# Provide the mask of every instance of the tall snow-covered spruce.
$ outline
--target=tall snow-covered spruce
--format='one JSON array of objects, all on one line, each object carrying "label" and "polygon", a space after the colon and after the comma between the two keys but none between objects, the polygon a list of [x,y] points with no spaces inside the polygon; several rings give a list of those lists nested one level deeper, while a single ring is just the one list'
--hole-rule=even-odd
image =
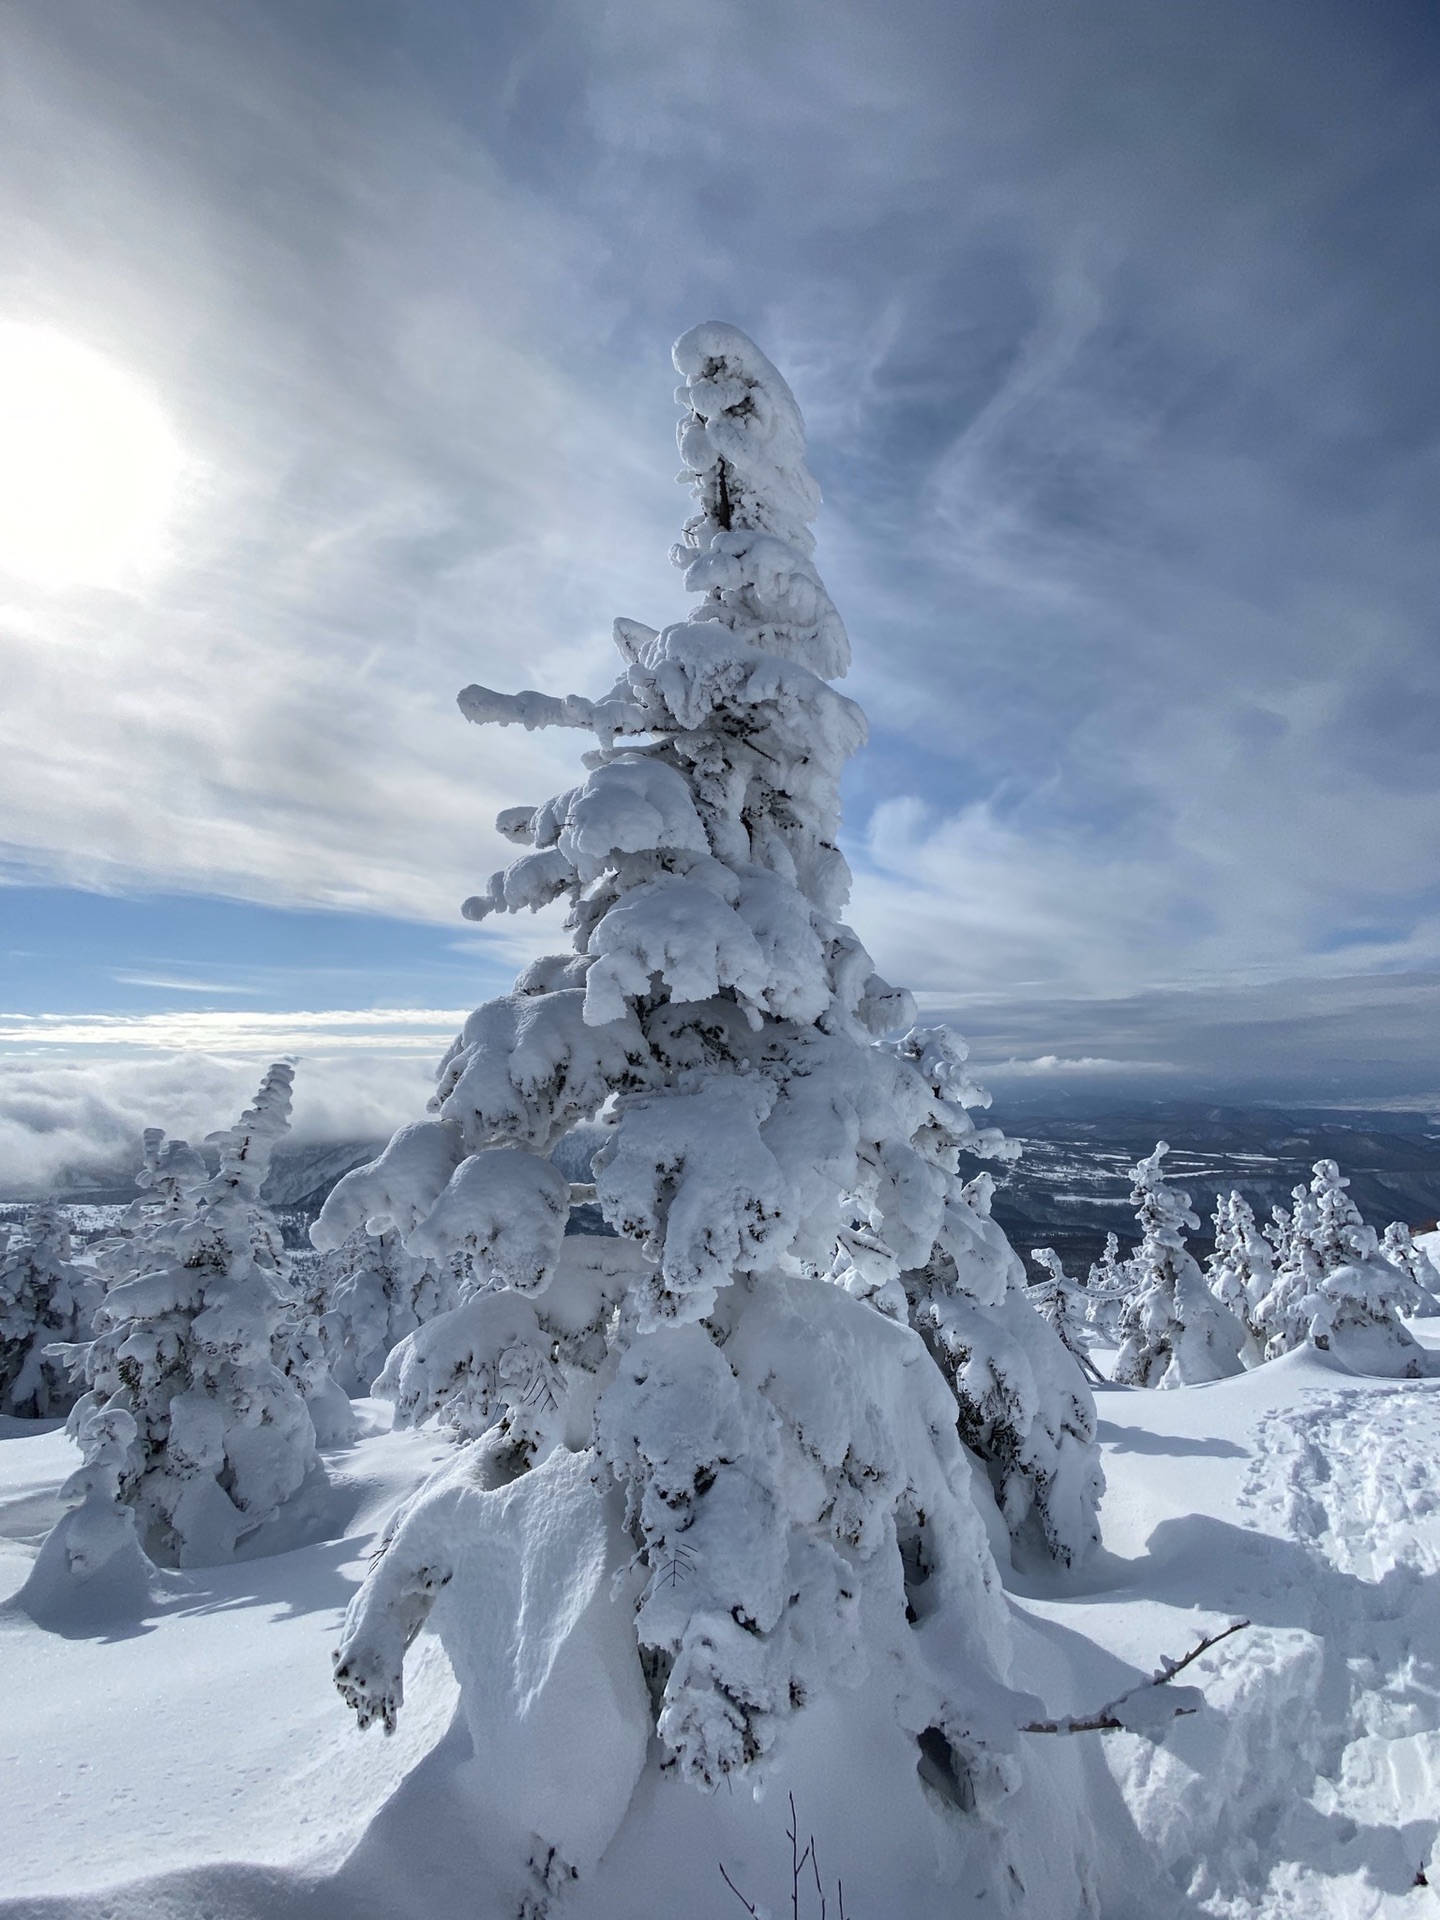
[{"label": "tall snow-covered spruce", "polygon": [[[571,1565],[588,1568],[597,1527],[609,1540],[609,1575],[573,1613],[618,1604],[624,1651],[593,1627],[650,1706],[630,1744],[606,1750],[607,1781],[642,1765],[652,1713],[668,1766],[710,1787],[764,1759],[790,1714],[869,1669],[893,1687],[896,1713],[964,1805],[1013,1785],[1018,1767],[1007,1627],[960,1425],[987,1463],[1017,1532],[1039,1513],[1038,1539],[1066,1559],[1094,1534],[1094,1405],[1073,1358],[1025,1301],[1024,1273],[988,1212],[989,1178],[962,1183],[959,1156],[1004,1152],[994,1130],[978,1130],[967,1109],[985,1103],[944,1030],[914,1029],[913,1002],[880,978],[842,917],[850,883],[839,845],[839,776],[866,733],[859,708],[830,684],[848,669],[846,632],[813,564],[817,490],[790,389],[762,353],[733,326],[707,324],[674,349],[683,378],[679,443],[697,507],[672,555],[699,604],[663,632],[621,619],[613,631],[623,671],[601,700],[468,688],[459,697],[475,723],[567,726],[592,733],[584,781],[541,805],[509,809],[499,830],[525,851],[465,907],[471,919],[563,899],[574,950],[531,965],[513,991],[470,1016],[442,1065],[431,1116],[335,1188],[314,1231],[317,1246],[338,1246],[360,1227],[397,1232],[457,1277],[464,1297],[392,1352],[381,1386],[404,1421],[437,1416],[473,1440],[396,1518],[341,1640],[336,1680],[363,1720],[392,1722],[402,1697],[403,1650],[432,1607],[488,1752],[477,1586],[513,1562],[527,1503],[579,1516]],[[618,1239],[565,1236],[571,1204],[589,1203],[550,1156],[571,1130],[598,1119],[593,1193]],[[582,1868],[602,1841],[575,1808],[595,1809],[594,1777],[573,1807],[554,1791],[550,1845]],[[620,1719],[631,1682],[618,1670],[606,1695]]]}]

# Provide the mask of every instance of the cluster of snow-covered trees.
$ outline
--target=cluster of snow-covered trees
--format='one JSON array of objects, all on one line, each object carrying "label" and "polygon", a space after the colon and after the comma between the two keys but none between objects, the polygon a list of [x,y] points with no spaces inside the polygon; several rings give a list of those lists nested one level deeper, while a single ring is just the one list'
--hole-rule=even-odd
[{"label": "cluster of snow-covered trees", "polygon": [[1439,1311],[1430,1289],[1440,1277],[1403,1223],[1391,1223],[1382,1238],[1364,1223],[1334,1160],[1316,1161],[1310,1185],[1293,1189],[1293,1208],[1273,1207],[1271,1221],[1261,1230],[1250,1205],[1237,1190],[1217,1197],[1213,1247],[1204,1272],[1186,1247],[1185,1233],[1199,1228],[1188,1194],[1166,1185],[1162,1163],[1170,1148],[1163,1142],[1131,1171],[1141,1240],[1133,1254],[1123,1259],[1113,1233],[1082,1291],[1048,1248],[1031,1254],[1047,1278],[1039,1284],[1045,1312],[1074,1351],[1084,1350],[1086,1337],[1118,1346],[1112,1377],[1124,1385],[1173,1387],[1221,1378],[1309,1344],[1339,1353],[1365,1371],[1419,1375],[1421,1350],[1402,1319]]}]

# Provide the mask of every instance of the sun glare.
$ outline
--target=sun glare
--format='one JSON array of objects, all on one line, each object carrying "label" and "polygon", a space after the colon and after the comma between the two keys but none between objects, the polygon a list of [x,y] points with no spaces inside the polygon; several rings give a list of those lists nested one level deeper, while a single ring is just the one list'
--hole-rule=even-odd
[{"label": "sun glare", "polygon": [[180,463],[179,446],[160,407],[140,383],[93,351],[48,329],[0,321],[0,569],[52,588],[80,585],[120,586],[152,567],[160,556],[160,537],[172,506]]}]

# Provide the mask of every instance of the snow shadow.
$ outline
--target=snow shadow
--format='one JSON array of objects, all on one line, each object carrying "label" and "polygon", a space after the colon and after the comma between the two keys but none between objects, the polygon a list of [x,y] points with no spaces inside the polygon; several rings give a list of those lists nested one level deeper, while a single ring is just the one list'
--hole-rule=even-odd
[{"label": "snow shadow", "polygon": [[1097,1424],[1097,1435],[1101,1443],[1117,1452],[1178,1457],[1203,1456],[1223,1458],[1247,1458],[1250,1450],[1234,1442],[1216,1437],[1193,1437],[1159,1434],[1143,1428],[1124,1426],[1102,1419]]},{"label": "snow shadow", "polygon": [[27,1601],[18,1596],[0,1611],[24,1615],[34,1626],[65,1639],[114,1643],[152,1632],[167,1619],[268,1609],[274,1621],[290,1620],[326,1611],[342,1616],[361,1577],[353,1568],[357,1542],[341,1537],[283,1554],[182,1571],[154,1568],[125,1555],[84,1582],[60,1582]]},{"label": "snow shadow", "polygon": [[437,1916],[455,1916],[457,1920],[511,1920],[527,1893],[533,1902],[541,1888],[528,1872],[514,1836],[490,1835],[493,1842],[511,1841],[508,1859],[488,1847],[465,1788],[464,1769],[474,1756],[468,1731],[459,1715],[449,1731],[387,1798],[354,1848],[336,1869],[281,1868],[224,1862],[198,1866],[88,1892],[30,1896],[0,1902],[0,1920],[186,1920],[201,1914],[216,1920],[437,1920]]}]

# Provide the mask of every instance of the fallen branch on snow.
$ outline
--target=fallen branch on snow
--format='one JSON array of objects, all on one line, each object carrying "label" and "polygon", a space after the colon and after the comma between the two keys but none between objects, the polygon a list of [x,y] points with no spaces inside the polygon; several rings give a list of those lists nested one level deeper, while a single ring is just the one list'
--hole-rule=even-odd
[{"label": "fallen branch on snow", "polygon": [[1197,1688],[1179,1688],[1167,1696],[1159,1694],[1186,1666],[1224,1639],[1250,1625],[1249,1619],[1239,1619],[1204,1639],[1177,1660],[1162,1655],[1161,1666],[1150,1679],[1087,1715],[1031,1722],[1022,1726],[1019,1731],[1036,1734],[1070,1734],[1124,1730],[1154,1737],[1174,1719],[1196,1713],[1205,1701]]}]

